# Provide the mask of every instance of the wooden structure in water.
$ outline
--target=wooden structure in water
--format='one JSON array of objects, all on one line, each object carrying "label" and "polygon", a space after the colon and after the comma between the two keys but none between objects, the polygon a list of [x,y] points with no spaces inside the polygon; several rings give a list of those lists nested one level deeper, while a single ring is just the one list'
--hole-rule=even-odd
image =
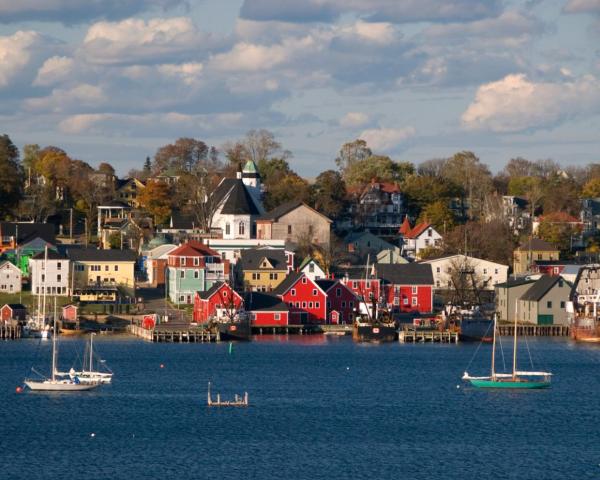
[{"label": "wooden structure in water", "polygon": [[20,339],[21,337],[22,330],[21,326],[17,324],[13,325],[9,324],[0,325],[0,339],[7,340],[13,340]]},{"label": "wooden structure in water", "polygon": [[128,328],[129,332],[134,335],[148,341],[153,342],[184,343],[202,343],[217,342],[221,340],[218,333],[214,333],[204,328],[194,327],[185,328],[175,327],[170,328],[166,325],[162,328],[145,329],[141,326],[132,324]]},{"label": "wooden structure in water", "polygon": [[249,403],[248,396],[248,392],[244,392],[244,396],[235,395],[233,401],[222,401],[219,393],[216,396],[216,400],[213,400],[211,394],[211,385],[209,381],[208,383],[207,402],[207,406],[212,407],[248,407]]},{"label": "wooden structure in water", "polygon": [[[566,325],[517,325],[517,336],[569,336],[570,327]],[[498,331],[501,336],[510,336],[514,335],[514,325],[504,324],[506,325],[498,325]]]},{"label": "wooden structure in water", "polygon": [[424,343],[428,342],[433,343],[458,343],[459,339],[459,335],[457,331],[446,330],[442,331],[438,330],[430,330],[410,328],[406,328],[399,332],[398,338],[400,343]]}]

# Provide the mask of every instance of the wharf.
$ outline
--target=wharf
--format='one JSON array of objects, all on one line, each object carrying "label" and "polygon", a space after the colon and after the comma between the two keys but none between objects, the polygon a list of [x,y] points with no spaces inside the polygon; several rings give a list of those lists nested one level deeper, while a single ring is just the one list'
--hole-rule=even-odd
[{"label": "wharf", "polygon": [[459,339],[459,335],[456,331],[444,330],[446,331],[406,328],[398,332],[399,343],[423,343],[427,342],[436,343],[458,343]]},{"label": "wharf", "polygon": [[220,337],[218,333],[213,333],[206,329],[201,327],[179,326],[175,326],[161,325],[152,329],[146,329],[137,325],[131,325],[127,328],[131,334],[138,337],[151,342],[187,343],[203,343],[216,342],[220,341]]},{"label": "wharf", "polygon": [[283,335],[296,334],[301,335],[306,334],[323,333],[323,325],[301,324],[299,325],[269,326],[252,326],[252,333],[262,335],[267,334],[278,335]]},{"label": "wharf", "polygon": [[[569,326],[563,325],[517,325],[517,336],[569,336],[570,331]],[[514,325],[503,324],[505,325],[498,325],[498,332],[503,336],[510,336],[514,335]]]},{"label": "wharf", "polygon": [[13,340],[20,339],[21,337],[22,330],[20,325],[0,325],[0,339],[9,340]]}]

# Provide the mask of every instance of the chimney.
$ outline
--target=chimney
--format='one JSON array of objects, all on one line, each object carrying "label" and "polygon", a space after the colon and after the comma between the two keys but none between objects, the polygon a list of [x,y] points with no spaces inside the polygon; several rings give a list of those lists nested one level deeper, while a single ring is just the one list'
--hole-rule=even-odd
[{"label": "chimney", "polygon": [[242,179],[242,173],[243,172],[239,171],[237,172],[236,173],[236,178],[238,179]]}]

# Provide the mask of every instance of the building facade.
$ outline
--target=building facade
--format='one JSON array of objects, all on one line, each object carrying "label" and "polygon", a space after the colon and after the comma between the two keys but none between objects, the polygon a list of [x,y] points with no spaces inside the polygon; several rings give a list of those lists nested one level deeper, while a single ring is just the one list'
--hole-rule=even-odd
[{"label": "building facade", "polygon": [[458,254],[420,261],[420,263],[431,265],[432,269],[435,289],[450,289],[454,287],[452,277],[459,272],[466,274],[471,275],[476,288],[493,291],[496,284],[506,282],[509,266],[465,255]]},{"label": "building facade", "polygon": [[377,276],[382,280],[383,288],[383,299],[386,304],[388,309],[392,312],[410,312],[429,313],[433,311],[433,276],[430,264],[410,263],[408,264],[377,264],[376,267]]},{"label": "building facade", "polygon": [[263,248],[265,249],[252,249],[244,250],[240,259],[236,264],[237,280],[237,284],[244,290],[267,292],[271,291],[284,281],[289,271],[285,251],[277,249]]},{"label": "building facade", "polygon": [[539,238],[532,238],[520,245],[513,253],[514,264],[513,265],[513,273],[517,275],[531,271],[533,266],[536,261],[552,261],[559,260],[559,250],[551,244]]},{"label": "building facade", "polygon": [[273,292],[281,298],[287,305],[290,312],[289,316],[291,324],[317,324],[326,322],[327,314],[327,295],[317,284],[302,273],[292,272],[286,278]]},{"label": "building facade", "polygon": [[44,252],[38,254],[29,260],[31,286],[32,294],[44,294],[66,296],[71,294],[71,288],[70,281],[72,273],[70,267],[70,262],[66,255],[48,249],[47,260]]},{"label": "building facade", "polygon": [[8,294],[21,292],[22,288],[22,273],[20,269],[8,261],[0,262],[0,293],[8,293]]}]

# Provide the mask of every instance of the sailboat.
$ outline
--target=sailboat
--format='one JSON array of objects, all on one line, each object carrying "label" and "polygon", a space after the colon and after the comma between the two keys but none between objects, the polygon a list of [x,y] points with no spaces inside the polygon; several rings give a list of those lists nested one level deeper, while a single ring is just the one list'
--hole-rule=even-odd
[{"label": "sailboat", "polygon": [[98,383],[107,384],[111,383],[113,374],[112,372],[105,372],[94,370],[93,359],[93,338],[96,334],[91,332],[89,350],[89,360],[84,361],[82,371],[76,371],[72,368],[67,372],[56,372],[56,375],[64,377],[69,376],[71,379],[78,378],[80,383]]},{"label": "sailboat", "polygon": [[462,379],[470,382],[475,388],[492,388],[515,389],[541,389],[550,387],[552,373],[548,372],[528,371],[517,370],[517,324],[515,316],[513,351],[513,366],[512,373],[497,373],[495,367],[495,355],[497,332],[497,315],[494,315],[491,367],[491,371],[489,376],[472,376],[465,372]]},{"label": "sailboat", "polygon": [[55,311],[53,322],[52,349],[52,356],[51,377],[41,380],[25,379],[24,383],[31,391],[54,391],[58,392],[79,391],[91,390],[100,386],[100,382],[95,382],[85,383],[81,382],[77,376],[70,378],[63,378],[57,374],[57,336],[56,327],[57,323],[56,318],[56,297],[54,309]]}]

